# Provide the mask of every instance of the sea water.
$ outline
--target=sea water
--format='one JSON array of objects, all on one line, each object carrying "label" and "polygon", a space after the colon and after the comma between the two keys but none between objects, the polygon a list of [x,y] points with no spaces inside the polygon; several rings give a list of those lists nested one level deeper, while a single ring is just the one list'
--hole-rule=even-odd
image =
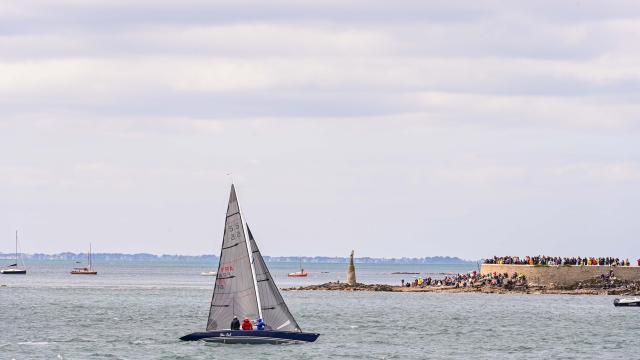
[{"label": "sea water", "polygon": [[[322,333],[315,343],[296,345],[228,345],[178,341],[179,337],[191,332],[204,330],[213,288],[214,277],[201,276],[200,272],[212,270],[208,264],[180,263],[97,263],[98,276],[68,275],[73,263],[52,261],[29,264],[29,274],[25,276],[0,276],[0,302],[0,359],[364,359],[583,359],[587,358],[630,359],[639,357],[640,308],[615,308],[610,296],[585,296],[407,293],[287,291],[282,294],[303,330]],[[357,266],[359,281],[373,283],[396,283],[427,274],[433,276],[473,270],[475,265],[363,265]],[[308,279],[287,278],[285,273],[296,271],[297,264],[269,263],[276,282],[282,287],[345,279],[346,264],[302,264],[311,273]],[[422,275],[392,275],[393,272],[421,272]]]}]

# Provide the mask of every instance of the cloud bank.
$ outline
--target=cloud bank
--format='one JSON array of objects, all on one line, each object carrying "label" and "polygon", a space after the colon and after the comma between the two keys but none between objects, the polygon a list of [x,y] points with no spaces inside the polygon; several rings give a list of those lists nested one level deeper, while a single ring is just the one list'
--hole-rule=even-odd
[{"label": "cloud bank", "polygon": [[91,240],[96,250],[194,254],[217,252],[229,180],[224,174],[233,171],[247,215],[267,255],[345,255],[352,248],[368,256],[449,255],[476,258],[505,253],[595,256],[640,256],[636,238],[640,228],[632,216],[639,210],[640,154],[640,8],[633,0],[610,3],[541,1],[536,3],[434,1],[379,2],[361,1],[236,1],[67,1],[5,1],[0,6],[0,227],[8,237],[16,227],[25,233],[25,251],[82,251]]}]

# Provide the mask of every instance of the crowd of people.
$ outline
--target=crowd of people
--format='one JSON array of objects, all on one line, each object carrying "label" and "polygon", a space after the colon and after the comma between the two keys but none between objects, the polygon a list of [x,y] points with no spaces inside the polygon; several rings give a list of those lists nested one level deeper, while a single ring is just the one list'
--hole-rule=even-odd
[{"label": "crowd of people", "polygon": [[[623,260],[611,257],[600,257],[596,258],[592,257],[560,257],[538,256],[528,256],[524,257],[512,256],[499,257],[495,256],[493,258],[485,259],[483,263],[488,264],[526,265],[565,265],[588,266],[632,266],[628,258]],[[640,266],[640,259],[637,260],[637,265]]]},{"label": "crowd of people", "polygon": [[440,279],[432,279],[431,277],[423,278],[417,278],[412,281],[401,280],[401,286],[406,287],[414,287],[421,288],[431,286],[443,286],[459,288],[491,286],[497,286],[514,285],[519,286],[526,285],[527,281],[525,276],[516,272],[510,275],[507,273],[494,273],[482,275],[475,271],[472,272],[453,275],[447,275]]}]

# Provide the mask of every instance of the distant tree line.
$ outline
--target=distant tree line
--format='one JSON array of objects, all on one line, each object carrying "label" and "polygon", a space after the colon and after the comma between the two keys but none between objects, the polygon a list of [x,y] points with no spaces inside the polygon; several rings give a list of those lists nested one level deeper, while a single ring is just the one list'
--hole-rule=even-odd
[{"label": "distant tree line", "polygon": [[[165,261],[188,262],[218,262],[219,257],[215,255],[158,255],[146,253],[127,254],[119,253],[93,253],[91,258],[95,261]],[[441,256],[433,257],[411,258],[406,257],[398,258],[384,258],[362,257],[354,259],[356,263],[367,264],[471,264],[476,262],[461,259],[457,257]],[[348,263],[349,257],[330,257],[318,256],[314,257],[300,256],[264,256],[265,261],[270,262],[291,262],[314,263]],[[29,260],[55,260],[78,261],[86,259],[87,253],[80,253],[65,252],[56,254],[44,254],[40,253],[30,254],[23,254],[21,258]],[[0,259],[13,259],[16,254],[10,253],[0,253]]]}]

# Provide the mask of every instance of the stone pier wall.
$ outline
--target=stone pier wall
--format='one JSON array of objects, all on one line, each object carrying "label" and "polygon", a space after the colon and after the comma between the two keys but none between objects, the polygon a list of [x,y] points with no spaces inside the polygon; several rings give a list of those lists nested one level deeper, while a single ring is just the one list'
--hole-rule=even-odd
[{"label": "stone pier wall", "polygon": [[562,286],[570,286],[579,282],[599,277],[603,274],[608,274],[611,269],[615,276],[620,279],[632,281],[640,281],[640,267],[636,266],[623,267],[609,266],[548,266],[514,265],[482,264],[480,271],[483,275],[495,272],[500,273],[507,273],[510,275],[515,272],[525,275],[530,285],[536,285],[547,286],[552,284]]}]

